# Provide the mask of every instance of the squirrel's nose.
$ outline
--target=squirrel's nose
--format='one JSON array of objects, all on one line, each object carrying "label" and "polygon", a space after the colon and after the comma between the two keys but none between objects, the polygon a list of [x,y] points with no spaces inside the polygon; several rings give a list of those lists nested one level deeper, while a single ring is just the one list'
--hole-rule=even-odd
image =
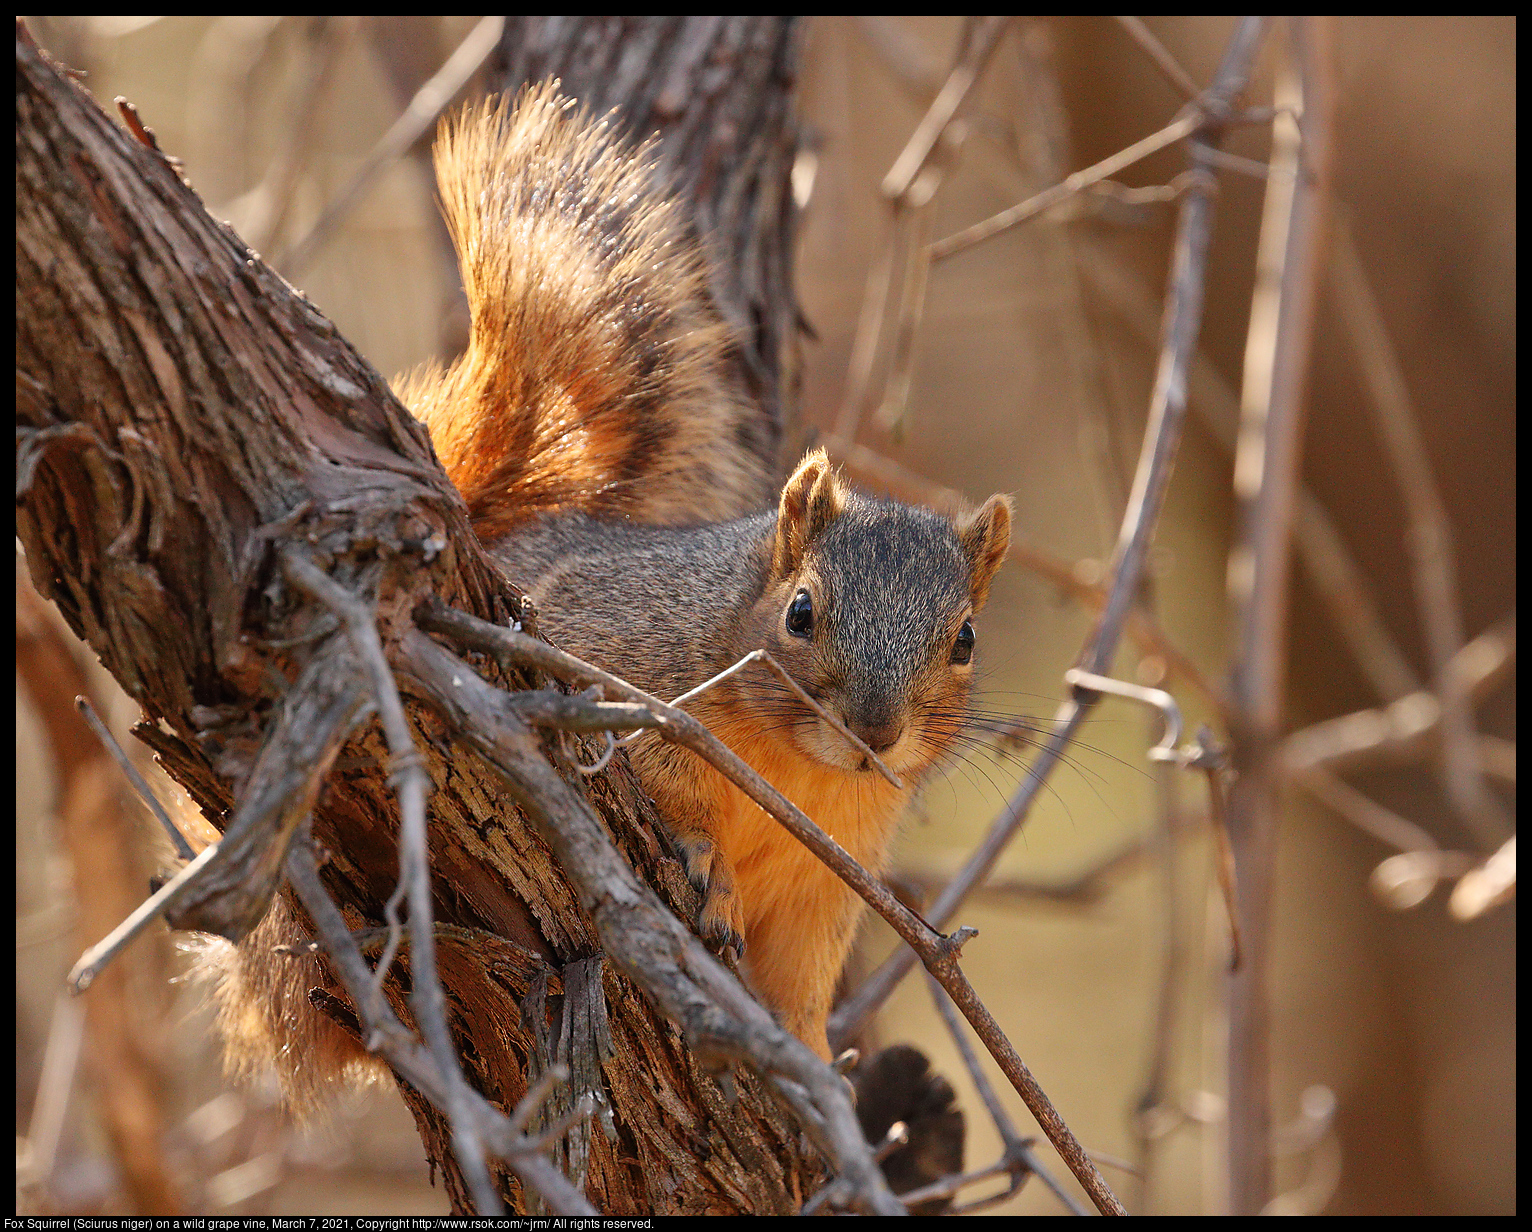
[{"label": "squirrel's nose", "polygon": [[881,754],[895,745],[904,734],[904,721],[899,715],[870,721],[847,717],[846,724],[874,753]]}]

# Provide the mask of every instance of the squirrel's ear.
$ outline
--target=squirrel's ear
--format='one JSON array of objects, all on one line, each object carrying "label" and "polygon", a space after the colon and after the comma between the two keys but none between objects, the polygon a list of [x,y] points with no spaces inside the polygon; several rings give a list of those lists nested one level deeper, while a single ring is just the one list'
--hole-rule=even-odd
[{"label": "squirrel's ear", "polygon": [[956,519],[956,528],[961,545],[970,563],[972,598],[975,611],[983,606],[991,583],[1008,551],[1013,509],[1011,499],[1004,495],[994,495],[989,498],[979,510]]},{"label": "squirrel's ear", "polygon": [[815,449],[806,456],[784,486],[780,500],[773,557],[774,576],[783,577],[797,571],[809,542],[841,514],[847,500],[847,489],[831,466],[824,449]]}]

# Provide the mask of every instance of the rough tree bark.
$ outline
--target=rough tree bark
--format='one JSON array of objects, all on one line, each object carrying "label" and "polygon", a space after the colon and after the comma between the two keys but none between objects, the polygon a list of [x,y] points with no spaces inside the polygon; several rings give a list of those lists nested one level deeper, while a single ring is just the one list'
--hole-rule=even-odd
[{"label": "rough tree bark", "polygon": [[[519,611],[519,597],[484,555],[422,429],[328,322],[207,213],[165,158],[135,141],[38,53],[17,27],[17,525],[33,580],[145,710],[139,733],[221,829],[231,818],[266,739],[335,632],[335,622],[283,580],[279,551],[298,546],[340,583],[374,603],[386,652],[420,637],[411,615],[432,598],[501,624]],[[477,757],[457,743],[442,711],[413,706],[409,716],[432,783],[430,842],[439,962],[455,1044],[470,1084],[500,1108],[513,1108],[535,1075],[560,1056],[607,1101],[610,1114],[571,1134],[561,1155],[602,1213],[792,1213],[824,1171],[797,1124],[752,1071],[741,1068],[733,1101],[619,962],[600,962],[610,913],[566,876],[539,833]],[[661,128],[666,160],[689,191],[718,268],[714,297],[743,339],[738,376],[763,407],[756,448],[774,455],[795,378],[795,312],[789,279],[792,27],[776,20],[624,19],[578,25],[510,21],[504,82],[563,73],[568,90],[598,108],[623,104],[636,131]],[[334,758],[311,822],[326,885],[353,927],[379,923],[397,875],[397,811],[378,725],[365,722]],[[624,760],[577,786],[640,875],[681,918],[693,921],[698,903]],[[471,1205],[442,1113],[401,1083],[455,1207]],[[546,735],[542,746],[570,783],[569,757],[592,762],[601,742]],[[407,954],[389,979],[390,1003],[409,1022]],[[235,879],[258,902],[264,864],[254,856]],[[355,1020],[336,984],[318,997],[342,1021]],[[496,1178],[509,1205],[525,1206],[519,1180],[504,1170]],[[236,908],[204,905],[203,920],[238,927]],[[481,662],[483,675],[521,689],[551,682],[508,678]]]}]

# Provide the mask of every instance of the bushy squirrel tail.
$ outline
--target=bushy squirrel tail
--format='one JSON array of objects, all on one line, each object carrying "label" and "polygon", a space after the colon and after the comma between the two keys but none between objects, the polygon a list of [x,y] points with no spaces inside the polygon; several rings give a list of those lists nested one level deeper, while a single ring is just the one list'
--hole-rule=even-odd
[{"label": "bushy squirrel tail", "polygon": [[491,543],[531,516],[563,508],[657,524],[683,524],[725,520],[757,508],[769,497],[766,464],[741,443],[746,422],[754,412],[728,389],[721,370],[732,340],[706,303],[704,258],[685,232],[681,210],[658,186],[650,143],[631,150],[606,120],[596,121],[558,93],[557,81],[523,90],[513,105],[505,98],[472,104],[443,126],[434,151],[441,203],[455,244],[473,321],[467,351],[447,369],[431,363],[398,381],[397,394],[427,425],[444,466],[466,500],[481,539]]}]

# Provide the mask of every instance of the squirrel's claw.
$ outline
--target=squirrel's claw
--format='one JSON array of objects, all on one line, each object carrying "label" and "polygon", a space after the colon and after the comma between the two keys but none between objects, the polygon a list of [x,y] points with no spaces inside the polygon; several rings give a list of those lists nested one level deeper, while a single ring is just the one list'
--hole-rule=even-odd
[{"label": "squirrel's claw", "polygon": [[698,922],[702,940],[720,954],[732,948],[737,960],[743,957],[745,946],[743,909],[741,900],[735,889],[733,871],[725,858],[705,832],[692,832],[675,836],[682,855],[688,880],[704,899]]},{"label": "squirrel's claw", "polygon": [[725,894],[711,893],[707,895],[701,915],[701,932],[704,942],[721,956],[729,950],[733,951],[737,963],[744,955],[745,941],[742,930],[743,922],[738,907],[738,897],[731,892]]}]

